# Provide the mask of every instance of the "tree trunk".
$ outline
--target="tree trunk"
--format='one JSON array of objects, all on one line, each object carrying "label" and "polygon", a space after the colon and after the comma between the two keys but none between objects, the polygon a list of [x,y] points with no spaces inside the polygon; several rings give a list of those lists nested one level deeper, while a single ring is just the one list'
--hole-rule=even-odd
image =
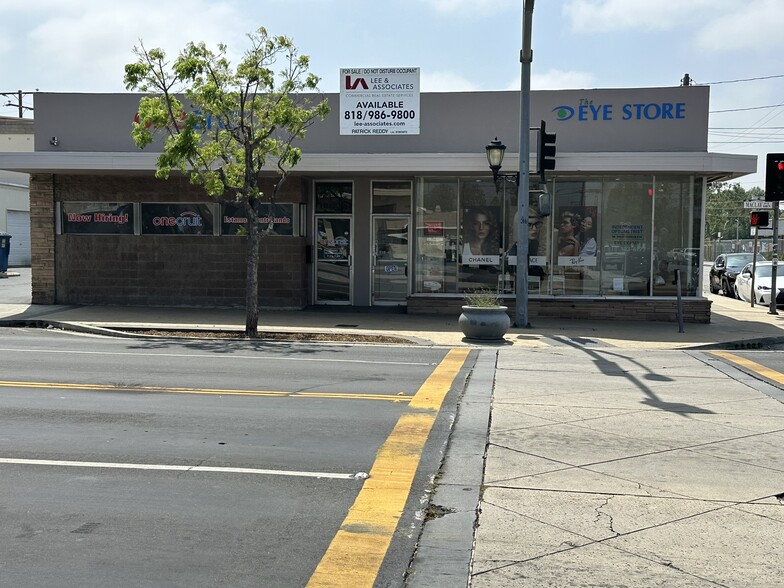
[{"label": "tree trunk", "polygon": [[253,222],[249,223],[248,229],[248,251],[246,269],[246,318],[245,335],[249,338],[258,338],[258,321],[259,315],[258,292],[258,276],[259,260],[260,254],[259,250],[261,235],[254,215]]}]

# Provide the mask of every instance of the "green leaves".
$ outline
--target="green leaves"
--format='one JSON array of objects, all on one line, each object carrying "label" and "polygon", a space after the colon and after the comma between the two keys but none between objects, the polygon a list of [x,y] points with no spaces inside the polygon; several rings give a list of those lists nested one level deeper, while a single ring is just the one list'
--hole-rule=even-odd
[{"label": "green leaves", "polygon": [[738,237],[749,236],[749,216],[748,211],[743,206],[744,201],[764,198],[764,191],[757,186],[746,191],[740,184],[718,183],[708,184],[706,208],[705,236],[710,239],[717,238],[720,232],[723,238],[734,237],[737,233]]},{"label": "green leaves", "polygon": [[226,57],[226,46],[220,43],[214,51],[202,43],[188,43],[173,63],[169,63],[163,50],[156,48],[147,50],[142,43],[133,50],[137,60],[125,66],[125,88],[145,92],[139,103],[139,116],[130,134],[138,148],[145,148],[163,135],[162,153],[158,160],[156,176],[166,178],[174,169],[184,173],[214,197],[222,197],[227,190],[241,200],[250,201],[257,197],[259,179],[265,174],[275,175],[278,187],[290,169],[299,163],[303,152],[291,143],[304,137],[308,126],[328,116],[329,108],[325,98],[313,104],[302,92],[317,91],[319,78],[308,71],[310,59],[299,54],[290,38],[283,36],[271,36],[263,27],[248,35],[250,46],[234,70]]}]

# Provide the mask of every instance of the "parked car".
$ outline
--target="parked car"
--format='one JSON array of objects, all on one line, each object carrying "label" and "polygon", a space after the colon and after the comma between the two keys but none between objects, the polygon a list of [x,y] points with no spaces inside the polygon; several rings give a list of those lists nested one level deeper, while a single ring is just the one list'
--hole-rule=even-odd
[{"label": "parked car", "polygon": [[[726,253],[718,256],[713,263],[709,275],[709,289],[712,294],[718,294],[720,289],[726,297],[735,297],[734,285],[737,275],[744,266],[752,262],[754,257],[753,253]],[[757,254],[757,262],[764,262],[765,260],[761,254]]]},{"label": "parked car", "polygon": [[668,251],[668,258],[671,262],[690,265],[696,265],[699,263],[700,253],[700,248],[676,248]]},{"label": "parked car", "polygon": [[[754,297],[755,303],[762,305],[769,305],[771,298],[772,274],[772,262],[757,262],[754,279]],[[750,263],[742,268],[735,281],[734,288],[736,297],[748,302],[752,301],[752,271],[753,265]],[[784,305],[784,275],[780,275],[777,271],[776,290],[777,288],[776,303],[777,306]]]}]

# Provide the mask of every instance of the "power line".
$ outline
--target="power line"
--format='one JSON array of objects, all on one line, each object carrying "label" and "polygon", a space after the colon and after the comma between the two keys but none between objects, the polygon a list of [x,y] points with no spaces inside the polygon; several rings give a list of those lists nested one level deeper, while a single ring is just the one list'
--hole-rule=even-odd
[{"label": "power line", "polygon": [[736,83],[752,81],[764,80],[769,79],[780,78],[784,77],[784,74],[777,74],[779,75],[774,75],[757,77],[740,79],[710,82],[703,84],[698,85],[714,85]]},{"label": "power line", "polygon": [[734,112],[755,110],[771,108],[777,108],[783,105],[781,104],[762,106],[743,108],[731,109],[721,110],[709,111],[709,114],[723,113]]}]

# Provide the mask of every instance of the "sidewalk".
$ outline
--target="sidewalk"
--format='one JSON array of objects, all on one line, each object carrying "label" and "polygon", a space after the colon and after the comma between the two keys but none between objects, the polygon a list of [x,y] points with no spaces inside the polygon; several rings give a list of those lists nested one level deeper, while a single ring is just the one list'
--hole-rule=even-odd
[{"label": "sidewalk", "polygon": [[[527,329],[511,328],[503,343],[480,343],[464,340],[457,321],[458,316],[410,315],[389,310],[344,310],[339,307],[303,311],[261,310],[259,318],[259,331],[376,334],[399,337],[414,344],[431,345],[532,348],[557,346],[570,342],[585,346],[599,345],[626,348],[676,349],[712,345],[755,346],[784,337],[784,311],[778,315],[769,315],[766,308],[750,308],[748,304],[718,296],[709,296],[712,300],[712,322],[708,324],[685,324],[683,333],[678,332],[677,322],[591,321],[531,317],[532,327]],[[98,328],[120,329],[129,328],[244,330],[245,314],[243,309],[164,307],[76,306],[5,304],[0,299],[0,321],[38,321],[68,328],[86,330]]]},{"label": "sidewalk", "polygon": [[[566,320],[530,317],[531,329],[511,328],[503,343],[477,343],[464,340],[458,325],[458,316],[410,315],[383,308],[361,309],[333,306],[303,311],[260,310],[259,331],[375,334],[399,337],[414,344],[502,348],[511,347],[530,348],[560,346],[570,342],[585,346],[599,345],[626,348],[676,349],[711,345],[735,347],[758,346],[784,337],[784,310],[778,315],[769,315],[766,308],[751,307],[746,303],[716,295],[705,294],[712,302],[712,322],[708,324],[685,324],[681,334],[676,322],[605,321]],[[30,305],[31,272],[29,268],[9,268],[9,278],[0,280],[0,321],[35,321],[82,330],[100,328],[219,329],[244,330],[245,314],[244,309],[169,307],[82,306]]]},{"label": "sidewalk", "polygon": [[784,394],[755,381],[708,355],[655,350],[601,349],[572,349],[551,353],[535,350],[518,353],[502,349],[498,358],[487,459],[472,571],[472,587],[525,586],[743,587],[770,588],[782,586],[781,563],[784,559]]}]

